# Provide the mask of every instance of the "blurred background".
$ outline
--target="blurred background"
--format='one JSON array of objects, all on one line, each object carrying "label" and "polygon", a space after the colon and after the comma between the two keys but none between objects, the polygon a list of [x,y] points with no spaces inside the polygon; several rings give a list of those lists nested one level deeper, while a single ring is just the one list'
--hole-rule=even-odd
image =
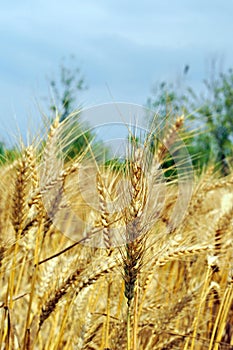
[{"label": "blurred background", "polygon": [[[152,0],[139,1],[79,0],[53,1],[38,0],[38,2],[9,0],[1,3],[0,18],[0,40],[1,44],[0,67],[0,94],[1,98],[0,119],[0,140],[5,144],[20,133],[25,137],[28,131],[33,132],[41,122],[41,114],[49,115],[54,111],[54,107],[63,108],[63,118],[72,110],[81,106],[88,107],[102,103],[119,101],[152,107],[164,113],[164,106],[171,103],[173,110],[179,113],[179,108],[186,103],[186,112],[192,111],[205,103],[199,98],[211,99],[210,95],[216,94],[206,85],[212,81],[222,86],[221,73],[228,72],[225,81],[229,82],[233,75],[227,70],[233,66],[233,47],[232,43],[233,23],[233,2],[229,0],[189,0],[164,1]],[[101,122],[101,116],[97,116],[95,123]],[[231,134],[223,136],[231,141]]]}]

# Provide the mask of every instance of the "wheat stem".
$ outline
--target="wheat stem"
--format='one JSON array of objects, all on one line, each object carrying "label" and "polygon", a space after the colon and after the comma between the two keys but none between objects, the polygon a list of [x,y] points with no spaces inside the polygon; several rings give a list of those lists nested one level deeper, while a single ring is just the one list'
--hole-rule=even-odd
[{"label": "wheat stem", "polygon": [[138,299],[139,293],[138,278],[135,284],[135,289],[134,302],[134,306],[133,323],[133,345],[132,349],[135,350],[137,350],[137,346],[138,326]]},{"label": "wheat stem", "polygon": [[200,317],[202,309],[202,307],[206,299],[205,297],[206,295],[206,291],[207,291],[211,276],[212,272],[212,269],[210,264],[208,264],[208,266],[205,279],[200,298],[197,314],[194,319],[193,325],[193,329],[192,340],[190,350],[194,350],[195,342],[197,334],[198,326],[198,324]]},{"label": "wheat stem", "polygon": [[131,314],[129,304],[127,307],[127,350],[131,350]]}]

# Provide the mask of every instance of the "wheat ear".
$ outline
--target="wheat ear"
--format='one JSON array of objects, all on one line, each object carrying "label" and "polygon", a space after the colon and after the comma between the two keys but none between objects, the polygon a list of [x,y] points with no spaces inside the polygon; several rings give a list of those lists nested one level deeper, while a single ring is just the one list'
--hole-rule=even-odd
[{"label": "wheat ear", "polygon": [[97,281],[101,277],[110,271],[115,267],[116,263],[112,259],[108,261],[107,264],[100,264],[95,268],[93,273],[91,268],[82,270],[78,269],[67,278],[59,289],[56,290],[54,294],[46,303],[42,308],[40,316],[39,327],[40,329],[44,322],[50,315],[55,309],[58,303],[61,299],[63,297],[67,294],[68,291],[72,286],[75,290],[75,294],[78,295],[81,290],[91,285]]},{"label": "wheat ear", "polygon": [[112,251],[111,246],[112,248],[112,245],[110,233],[110,217],[109,212],[107,208],[107,196],[108,198],[107,190],[102,177],[99,171],[97,173],[97,190],[99,198],[100,212],[101,218],[101,222],[103,229],[103,231],[104,243],[108,253],[108,255],[110,255]]},{"label": "wheat ear", "polygon": [[144,154],[143,149],[138,148],[134,145],[133,154],[133,158],[129,164],[130,190],[129,188],[130,199],[128,208],[125,212],[125,238],[126,242],[124,246],[124,251],[121,250],[123,261],[123,275],[125,286],[125,296],[127,300],[127,350],[131,350],[131,302],[136,295],[134,306],[133,329],[133,349],[136,350],[137,336],[137,325],[138,321],[137,317],[138,285],[138,277],[142,264],[145,247],[145,241],[146,233],[144,230],[142,217],[146,202],[147,194],[147,189],[146,180],[143,172],[144,160]]},{"label": "wheat ear", "polygon": [[161,144],[158,149],[157,154],[157,159],[160,164],[163,160],[164,162],[165,157],[167,154],[169,149],[175,142],[177,138],[177,131],[181,129],[183,127],[184,121],[184,116],[181,116],[177,118],[174,124],[170,129],[167,134],[163,139]]}]

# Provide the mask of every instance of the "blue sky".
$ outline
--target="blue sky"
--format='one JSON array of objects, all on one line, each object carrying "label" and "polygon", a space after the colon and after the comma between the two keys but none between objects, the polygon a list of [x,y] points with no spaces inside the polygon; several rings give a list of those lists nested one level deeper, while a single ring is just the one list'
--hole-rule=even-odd
[{"label": "blue sky", "polygon": [[206,74],[209,60],[218,57],[226,68],[233,66],[233,20],[233,0],[173,0],[116,1],[106,0],[90,1],[73,0],[59,1],[50,0],[26,1],[10,1],[1,2],[0,17],[0,41],[1,45],[0,64],[0,94],[1,98],[0,119],[0,139],[7,140],[9,134],[14,134],[17,126],[24,135],[27,129],[32,129],[39,123],[40,117],[36,100],[44,110],[46,103],[44,97],[49,96],[48,77],[57,77],[62,57],[74,54],[88,85],[89,89],[79,96],[79,101],[86,107],[101,103],[120,101],[139,104],[145,103],[153,85],[162,80],[174,81],[182,70],[188,63],[191,67],[188,82],[199,89],[201,81]]}]

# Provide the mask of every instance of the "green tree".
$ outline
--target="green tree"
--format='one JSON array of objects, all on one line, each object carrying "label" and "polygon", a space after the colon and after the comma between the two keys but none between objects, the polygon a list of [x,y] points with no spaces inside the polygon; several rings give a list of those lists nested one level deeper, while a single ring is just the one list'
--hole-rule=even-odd
[{"label": "green tree", "polygon": [[198,121],[204,123],[206,126],[206,139],[205,146],[207,146],[207,142],[211,144],[213,152],[216,156],[216,161],[220,164],[223,175],[227,175],[229,171],[229,167],[228,160],[232,157],[233,143],[233,73],[232,69],[228,69],[225,73],[221,73],[208,79],[204,80],[204,85],[206,93],[206,97],[194,98],[192,104],[193,109],[199,105],[200,106],[194,114],[194,115]]},{"label": "green tree", "polygon": [[60,120],[62,121],[73,111],[78,109],[78,97],[81,92],[87,89],[84,77],[82,75],[79,67],[77,67],[75,57],[71,56],[68,62],[64,58],[60,66],[59,79],[50,79],[50,85],[53,95],[54,100],[51,102],[49,107],[51,111],[60,114]]},{"label": "green tree", "polygon": [[189,69],[189,65],[186,65],[181,76],[178,81],[174,82],[162,81],[155,85],[152,90],[152,96],[147,99],[147,107],[158,112],[159,116],[162,120],[175,115],[179,115],[183,113],[187,113],[189,101],[187,94],[188,88],[186,90],[185,82]]},{"label": "green tree", "polygon": [[[222,174],[227,175],[229,171],[229,161],[232,156],[233,144],[233,71],[230,69],[224,73],[217,74],[213,73],[209,78],[203,80],[203,90],[200,95],[196,94],[194,90],[186,84],[183,84],[182,89],[178,89],[175,83],[162,82],[153,92],[151,97],[147,100],[147,106],[156,110],[160,113],[161,117],[164,118],[182,114],[189,115],[194,122],[195,127],[200,128],[201,131],[189,139],[189,151],[194,157],[194,165],[202,166],[214,158],[216,163],[219,164]],[[185,69],[185,76],[187,73],[187,69]]]},{"label": "green tree", "polygon": [[[50,79],[50,85],[54,98],[54,100],[50,103],[49,108],[52,113],[52,121],[58,113],[60,122],[66,121],[67,117],[72,115],[68,122],[64,128],[63,138],[66,139],[67,145],[63,150],[67,160],[72,159],[84,152],[88,158],[94,155],[96,160],[101,160],[108,157],[108,150],[101,141],[97,141],[94,133],[86,122],[81,122],[81,108],[79,95],[83,91],[87,89],[87,86],[84,78],[80,70],[77,66],[76,61],[74,56],[70,56],[68,60],[64,58],[60,66],[60,71],[57,79]],[[91,145],[91,151],[86,152],[87,148]]]}]

